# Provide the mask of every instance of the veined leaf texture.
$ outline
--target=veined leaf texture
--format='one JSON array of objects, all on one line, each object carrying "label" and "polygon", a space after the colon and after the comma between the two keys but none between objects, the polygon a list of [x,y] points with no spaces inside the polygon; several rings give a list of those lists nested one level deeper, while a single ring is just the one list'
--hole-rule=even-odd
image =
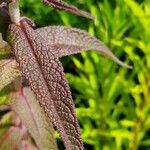
[{"label": "veined leaf texture", "polygon": [[121,62],[118,58],[113,55],[106,46],[95,38],[84,32],[78,29],[73,29],[61,26],[57,26],[47,27],[35,30],[24,20],[20,21],[20,26],[14,24],[10,25],[9,30],[9,40],[14,52],[16,59],[19,64],[23,74],[28,80],[31,87],[37,99],[49,117],[53,124],[57,129],[60,133],[64,143],[67,150],[83,150],[83,144],[80,135],[79,127],[77,119],[75,115],[74,108],[74,104],[71,95],[70,89],[66,80],[64,76],[64,71],[62,66],[59,61],[59,57],[76,53],[80,52],[84,50],[94,49],[106,56],[110,57],[113,60],[119,64],[126,67],[130,67]]},{"label": "veined leaf texture", "polygon": [[[31,135],[33,137],[36,144],[40,150],[55,150],[57,149],[56,142],[54,136],[54,130],[52,125],[50,121],[45,113],[41,107],[36,99],[34,94],[29,87],[25,87],[10,94],[8,102],[14,112],[17,114],[24,125],[26,129]],[[20,146],[20,143],[19,144]]]},{"label": "veined leaf texture", "polygon": [[48,53],[48,50],[53,51],[45,42],[47,41],[41,41],[40,34],[38,37],[35,31],[24,21],[21,21],[20,27],[13,24],[9,27],[10,33],[10,37],[9,35],[10,42],[14,50],[14,53],[22,71],[23,75],[27,78],[32,89],[35,94],[37,99],[40,103],[54,125],[60,133],[64,142],[65,146],[67,150],[82,150],[83,146],[82,141],[80,137],[79,126],[74,111],[74,106],[68,84],[64,77],[63,67],[56,56],[52,53]]},{"label": "veined leaf texture", "polygon": [[25,132],[23,127],[18,125],[18,126],[16,125],[14,125],[7,130],[3,132],[0,136],[0,150],[11,150],[16,148],[16,146],[20,144],[24,135]]},{"label": "veined leaf texture", "polygon": [[[40,116],[31,114],[36,113],[35,106],[39,107],[35,101],[36,99],[40,105],[41,105],[49,119],[60,133],[66,149],[69,150],[82,150],[84,149],[80,133],[79,124],[76,117],[74,109],[75,109],[68,83],[65,78],[63,68],[59,58],[64,56],[82,52],[88,50],[94,50],[108,57],[120,65],[130,68],[132,68],[120,61],[102,42],[85,32],[78,29],[61,26],[52,26],[36,29],[32,29],[32,21],[25,19],[26,17],[20,18],[19,4],[19,0],[7,0],[9,1],[0,0],[0,10],[5,11],[5,16],[12,22],[9,26],[7,39],[8,43],[3,40],[0,34],[0,50],[7,49],[12,51],[14,57],[10,59],[0,61],[0,78],[2,83],[0,86],[0,90],[12,82],[18,77],[24,78],[28,81],[30,88],[25,88],[23,84],[20,90],[23,92],[18,91],[10,95],[13,100],[12,107],[19,116],[40,149],[47,148],[43,145],[47,145],[48,149],[55,149],[55,141],[53,147],[41,140],[45,137],[48,139],[50,138],[44,128],[43,129],[37,121],[44,121],[43,111]],[[94,18],[90,14],[79,9],[60,0],[43,0],[44,3],[55,8],[63,10],[82,16],[92,19]],[[30,117],[30,124],[26,117],[27,113]],[[48,127],[47,123],[42,125]],[[31,100],[29,105],[29,99]],[[26,107],[22,107],[23,104]],[[3,4],[5,4],[3,8]]]},{"label": "veined leaf texture", "polygon": [[59,0],[43,0],[44,3],[48,5],[58,9],[67,11],[77,15],[85,17],[90,19],[94,19],[94,17],[90,14],[86,12],[81,10],[74,6],[64,2],[65,1]]},{"label": "veined leaf texture", "polygon": [[44,38],[42,39],[47,41],[46,43],[50,46],[48,47],[53,47],[53,52],[56,57],[60,57],[68,55],[70,55],[82,52],[83,51],[89,50],[93,50],[111,59],[118,64],[124,67],[131,68],[132,68],[131,66],[127,65],[121,61],[109,50],[107,46],[104,45],[101,41],[85,32],[79,29],[66,27],[62,26],[48,26],[50,27],[46,27],[38,29],[35,31],[37,34],[38,36],[39,34]]}]

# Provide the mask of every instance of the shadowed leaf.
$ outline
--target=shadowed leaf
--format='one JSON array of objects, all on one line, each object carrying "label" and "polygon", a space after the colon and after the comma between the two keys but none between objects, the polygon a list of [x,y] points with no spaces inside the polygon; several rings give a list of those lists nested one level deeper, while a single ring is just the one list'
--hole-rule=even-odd
[{"label": "shadowed leaf", "polygon": [[2,133],[4,134],[0,136],[0,150],[11,150],[16,148],[18,144],[19,145],[20,144],[23,136],[23,133],[22,133],[20,128],[18,127],[10,127],[10,129],[9,129],[4,133]]},{"label": "shadowed leaf", "polygon": [[19,67],[17,63],[14,59],[8,59],[6,60],[1,60],[0,63],[0,91],[7,85],[11,83],[13,81],[18,77],[21,76],[21,73],[19,69],[17,68]]},{"label": "shadowed leaf", "polygon": [[11,49],[7,42],[4,41],[2,37],[2,34],[0,32],[0,53],[10,53],[11,51]]},{"label": "shadowed leaf", "polygon": [[90,14],[77,8],[77,7],[70,5],[66,3],[61,0],[43,0],[44,3],[48,5],[58,9],[67,11],[80,16],[86,17],[90,19],[94,19],[94,17]]},{"label": "shadowed leaf", "polygon": [[[11,117],[13,125],[14,126],[8,127],[10,128],[6,130],[1,133],[0,134],[0,150],[12,150],[16,149],[21,142],[23,138],[26,131],[26,129],[22,125],[18,119],[19,118],[14,118],[14,113],[11,112],[11,114],[10,112],[8,117],[7,114],[3,117],[5,117],[5,116],[10,118]],[[5,120],[6,123],[7,121],[7,119],[3,118],[3,124]],[[0,122],[1,124],[2,122],[2,121]]]},{"label": "shadowed leaf", "polygon": [[[15,112],[11,111],[7,113],[0,118],[0,150],[38,150],[37,148],[30,137],[30,136],[27,131],[25,126],[23,125],[18,117]],[[9,109],[10,111],[10,108]]]},{"label": "shadowed leaf", "polygon": [[56,150],[57,148],[55,139],[53,134],[54,132],[53,126],[52,125],[49,120],[46,116],[44,111],[43,110],[40,106],[38,102],[35,98],[35,96],[31,90],[29,90],[31,89],[26,87],[22,89],[21,90],[14,93],[10,94],[9,98],[10,102],[9,103],[14,111],[16,112],[23,123],[26,127],[40,149],[49,150]]},{"label": "shadowed leaf", "polygon": [[7,42],[4,41],[2,37],[2,34],[0,32],[0,49],[1,49],[7,45]]},{"label": "shadowed leaf", "polygon": [[17,150],[39,150],[33,143],[31,139],[24,139],[26,140],[22,140],[21,143],[17,148]]},{"label": "shadowed leaf", "polygon": [[80,136],[79,127],[74,111],[74,106],[71,95],[69,87],[64,77],[63,69],[61,65],[53,53],[49,54],[47,52],[49,48],[41,39],[35,40],[36,37],[34,31],[26,23],[22,21],[21,25],[19,28],[15,25],[11,25],[9,29],[10,31],[10,37],[9,35],[10,42],[14,49],[14,53],[16,54],[16,58],[19,63],[22,70],[23,74],[28,80],[31,87],[35,94],[37,99],[40,103],[48,115],[53,124],[56,126],[61,135],[67,150],[83,149],[83,145]]},{"label": "shadowed leaf", "polygon": [[[55,57],[60,57],[77,53],[79,53],[86,50],[94,50],[105,56],[109,57],[111,59],[115,62],[124,67],[131,68],[133,67],[127,65],[122,62],[109,50],[107,46],[106,46],[100,41],[94,37],[83,31],[79,29],[66,27],[60,26],[49,26],[51,27],[47,27],[41,28],[36,30],[37,35],[39,35],[42,37],[53,51],[53,53],[57,56]],[[51,53],[51,52],[52,51],[48,52]],[[38,36],[37,37],[38,40]]]}]

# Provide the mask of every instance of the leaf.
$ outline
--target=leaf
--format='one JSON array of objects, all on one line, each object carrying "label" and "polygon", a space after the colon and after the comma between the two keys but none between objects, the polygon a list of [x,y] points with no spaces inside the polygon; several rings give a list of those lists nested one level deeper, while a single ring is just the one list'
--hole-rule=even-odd
[{"label": "leaf", "polygon": [[11,128],[4,133],[4,134],[0,136],[0,150],[11,150],[16,148],[19,143],[20,143],[23,136],[23,133],[22,133],[20,128],[18,127],[11,127]]},{"label": "leaf", "polygon": [[0,53],[11,53],[11,49],[7,42],[4,41],[2,37],[2,34],[0,32]]},{"label": "leaf", "polygon": [[[27,132],[26,128],[22,123],[18,117],[15,112],[11,111],[10,111],[4,115],[0,118],[0,149],[3,150],[24,150],[22,149],[29,150],[38,150],[36,146],[33,142],[31,138],[30,137],[29,133]],[[10,110],[9,108],[8,110]]]},{"label": "leaf", "polygon": [[32,139],[28,139],[30,138],[24,140],[23,139],[21,143],[17,148],[17,150],[40,150],[33,144]]},{"label": "leaf", "polygon": [[[37,33],[33,30],[22,20],[20,27],[13,24],[9,26],[9,37],[8,39],[13,48],[17,61],[19,64],[23,74],[28,80],[31,87],[36,97],[36,98],[44,109],[53,124],[57,129],[60,133],[65,145],[67,150],[78,150],[76,149],[83,150],[83,144],[80,135],[79,127],[78,122],[75,115],[73,102],[68,84],[64,77],[63,67],[53,53],[52,49],[40,38],[40,34],[36,40]],[[52,53],[47,53],[49,49]]]},{"label": "leaf", "polygon": [[90,19],[94,19],[94,17],[90,14],[77,8],[77,7],[70,5],[66,3],[61,0],[43,0],[44,3],[57,9],[64,10],[80,16],[82,16]]},{"label": "leaf", "polygon": [[[13,117],[15,116],[14,113],[11,112],[11,113],[5,115],[4,117],[10,117],[11,117],[13,126],[9,127],[10,128],[6,130],[6,129],[1,133],[0,134],[0,150],[11,150],[16,149],[16,148],[21,142],[23,138],[25,133],[25,129],[24,126],[21,125],[20,121],[18,121],[18,118]],[[7,122],[7,119],[5,118],[5,122]],[[4,122],[4,118],[3,119],[3,124]],[[0,122],[1,124],[2,122],[2,121]]]},{"label": "leaf", "polygon": [[19,67],[17,63],[14,59],[8,59],[6,60],[1,60],[0,63],[0,91],[6,86],[16,79],[17,77],[21,76],[21,71],[17,68]]},{"label": "leaf", "polygon": [[2,37],[2,34],[0,32],[0,49],[1,49],[7,45],[7,42],[4,41]]},{"label": "leaf", "polygon": [[[108,57],[118,64],[124,67],[131,68],[132,68],[131,66],[127,65],[122,62],[109,50],[107,46],[106,46],[100,41],[94,37],[85,32],[80,30],[81,29],[72,28],[61,26],[48,26],[50,27],[46,27],[38,29],[35,32],[43,38],[49,46],[50,47],[54,47],[51,49],[54,49],[53,52],[54,53],[56,57],[60,57],[77,53],[79,53],[86,50],[90,50],[92,49],[98,52],[103,55]],[[48,52],[51,53],[51,52],[52,51]]]},{"label": "leaf", "polygon": [[42,150],[42,149],[47,150],[51,149],[52,150],[56,150],[57,148],[55,139],[53,134],[54,132],[53,126],[52,125],[46,115],[44,111],[40,106],[38,102],[35,97],[34,93],[32,92],[30,88],[25,87],[22,89],[14,93],[10,94],[9,99],[9,105],[11,105],[12,109],[17,113],[22,122],[28,130],[31,135],[34,139],[39,148]]}]

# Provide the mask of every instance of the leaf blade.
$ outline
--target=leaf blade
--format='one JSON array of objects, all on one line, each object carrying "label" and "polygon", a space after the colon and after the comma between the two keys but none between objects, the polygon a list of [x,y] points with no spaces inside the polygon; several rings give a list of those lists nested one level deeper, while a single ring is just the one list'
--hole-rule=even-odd
[{"label": "leaf blade", "polygon": [[25,87],[21,89],[21,90],[14,93],[10,94],[9,99],[9,105],[11,105],[12,109],[17,113],[22,122],[28,130],[31,135],[34,139],[36,143],[40,149],[49,150],[57,150],[56,142],[54,136],[54,131],[53,127],[51,123],[46,116],[43,109],[40,106],[38,102],[35,98],[35,96],[29,87]]},{"label": "leaf blade", "polygon": [[[47,55],[43,52],[47,52],[47,44],[46,46],[43,40],[41,44],[41,42],[40,37],[38,41],[35,39],[34,32],[25,22],[20,23],[22,24],[20,28],[19,28],[15,25],[11,25],[10,28],[10,42],[14,49],[14,53],[16,54],[16,58],[19,63],[22,70],[23,75],[28,79],[30,85],[35,94],[37,99],[44,109],[48,115],[54,126],[56,126],[58,131],[60,132],[66,148],[68,150],[78,149],[82,150],[83,149],[83,145],[81,140],[80,137],[79,129],[77,120],[74,113],[74,107],[69,89],[66,81],[64,78],[63,69],[61,65],[52,53],[49,55]],[[65,111],[72,113],[70,114],[72,115],[68,114],[69,119],[73,119],[72,121],[73,123],[68,122],[70,128],[72,128],[69,130],[73,130],[74,135],[68,130],[65,129],[68,127],[63,124],[63,121],[67,123],[66,119],[68,119],[66,116],[66,113],[61,112],[61,106],[59,111],[58,108],[55,103],[55,99],[58,100],[57,97],[58,89],[54,96],[53,95],[53,91],[50,90],[50,88],[55,85],[51,83],[53,77],[57,79],[60,78],[59,81],[62,79],[64,85],[60,87],[64,90],[63,91],[67,90],[70,99],[66,102],[70,104],[70,111],[66,105]],[[52,69],[50,68],[54,69],[58,68],[58,73],[54,72],[53,73],[51,72],[53,76],[49,76],[48,72],[46,72]],[[61,115],[63,114],[66,118],[62,120]],[[67,87],[68,89],[63,89]],[[49,83],[46,81],[49,80]],[[47,63],[49,64],[47,67]],[[60,104],[64,104],[66,103],[62,103]],[[65,93],[60,93],[63,94]]]},{"label": "leaf blade", "polygon": [[25,133],[26,133],[26,129],[24,127],[21,123],[19,119],[15,115],[15,114],[16,113],[10,112],[6,114],[1,118],[0,123],[0,127],[4,126],[9,123],[10,125],[7,127],[2,128],[1,127],[0,133],[0,149],[3,150],[9,150],[16,149],[19,145],[24,137]]},{"label": "leaf blade", "polygon": [[[106,46],[99,40],[85,32],[79,29],[66,27],[62,26],[48,26],[50,27],[46,27],[38,29],[35,32],[42,37],[43,37],[43,40],[47,39],[47,41],[46,41],[49,46],[49,47],[53,47],[56,56],[59,57],[70,55],[82,52],[82,51],[93,50],[105,56],[106,56],[118,64],[124,67],[131,68],[133,68],[132,67],[126,64],[121,61],[111,52],[107,46]],[[38,37],[37,38],[38,40]]]},{"label": "leaf blade", "polygon": [[43,2],[49,6],[51,6],[57,9],[64,10],[74,14],[88,18],[93,20],[94,18],[92,15],[86,12],[81,10],[74,6],[66,3],[61,0],[43,0]]}]

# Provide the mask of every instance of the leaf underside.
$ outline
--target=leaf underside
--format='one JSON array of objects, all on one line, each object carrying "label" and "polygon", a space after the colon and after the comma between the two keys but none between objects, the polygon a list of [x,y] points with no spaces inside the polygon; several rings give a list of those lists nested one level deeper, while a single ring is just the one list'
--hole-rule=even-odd
[{"label": "leaf underside", "polygon": [[[53,53],[53,49],[46,44],[46,39],[44,42],[40,36],[33,30],[22,20],[20,27],[13,24],[9,26],[9,40],[15,54],[17,61],[19,64],[23,74],[28,80],[31,87],[37,99],[43,108],[54,125],[60,133],[64,142],[64,144],[67,150],[82,150],[83,148],[82,139],[81,141],[78,122],[75,115],[73,102],[68,84],[64,77],[64,73],[63,68],[57,57]],[[47,52],[51,50],[51,53]]]},{"label": "leaf underside", "polygon": [[[83,51],[89,50],[93,50],[109,58],[118,64],[124,67],[131,68],[132,68],[131,66],[127,65],[121,61],[111,52],[107,46],[106,46],[99,40],[85,32],[79,29],[66,27],[62,26],[48,26],[50,27],[46,27],[35,30],[36,34],[38,35],[36,39],[38,39],[39,35],[42,37],[42,40],[46,40],[45,41],[51,48],[53,52],[56,57],[60,57],[68,55],[70,55],[82,52]],[[51,53],[50,49],[49,52],[50,53]]]},{"label": "leaf underside", "polygon": [[42,149],[47,150],[56,150],[57,148],[55,139],[53,133],[54,135],[54,131],[53,127],[42,108],[40,106],[33,93],[29,87],[25,87],[21,89],[20,90],[9,95],[9,104],[14,111],[15,112],[17,113],[22,122],[25,126],[31,135],[34,139],[39,148],[42,150]]},{"label": "leaf underside", "polygon": [[[0,124],[1,128],[0,133],[0,150],[38,150],[36,146],[33,142],[26,128],[22,123],[14,111],[10,111],[4,115],[0,118]],[[7,127],[8,125],[10,126],[9,128]],[[9,108],[8,110],[10,110]]]},{"label": "leaf underside", "polygon": [[0,125],[2,126],[6,124],[8,124],[9,121],[11,125],[12,124],[13,125],[8,128],[1,128],[0,133],[0,150],[12,150],[16,149],[16,148],[21,142],[24,136],[25,132],[25,127],[20,124],[20,120],[16,117],[14,112],[10,112],[6,114],[0,118]]},{"label": "leaf underside", "polygon": [[20,144],[23,137],[23,134],[20,128],[18,127],[13,126],[15,127],[10,127],[10,129],[9,129],[4,133],[2,133],[4,134],[0,136],[0,150],[11,150],[16,148],[18,144],[19,145]]}]

